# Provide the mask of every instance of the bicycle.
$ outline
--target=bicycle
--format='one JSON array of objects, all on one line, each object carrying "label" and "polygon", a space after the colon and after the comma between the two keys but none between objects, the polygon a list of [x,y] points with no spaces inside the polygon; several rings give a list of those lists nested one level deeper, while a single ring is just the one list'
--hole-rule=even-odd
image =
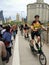
[{"label": "bicycle", "polygon": [[[39,49],[37,50],[34,48],[34,50],[32,49],[32,46],[30,45],[31,50],[35,56],[36,55],[39,54],[39,61],[41,65],[46,65],[47,64],[47,60],[45,55],[42,49],[41,35],[40,35],[40,46]],[[35,44],[37,44],[37,38],[36,37],[34,39]],[[38,51],[38,50],[40,50]],[[39,45],[38,45],[39,46]]]}]

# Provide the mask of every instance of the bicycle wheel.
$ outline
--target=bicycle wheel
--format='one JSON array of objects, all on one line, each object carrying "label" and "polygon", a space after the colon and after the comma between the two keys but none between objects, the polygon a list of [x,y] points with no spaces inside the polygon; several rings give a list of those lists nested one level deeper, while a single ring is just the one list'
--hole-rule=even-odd
[{"label": "bicycle wheel", "polygon": [[39,56],[39,60],[41,65],[46,65],[47,63],[46,56],[44,54],[40,54]]}]

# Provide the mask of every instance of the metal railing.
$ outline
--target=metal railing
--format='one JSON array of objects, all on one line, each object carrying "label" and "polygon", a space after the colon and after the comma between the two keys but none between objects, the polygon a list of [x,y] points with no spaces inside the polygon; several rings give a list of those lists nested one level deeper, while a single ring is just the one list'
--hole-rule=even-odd
[{"label": "metal railing", "polygon": [[46,43],[47,45],[49,42],[49,25],[47,28],[47,31],[43,31],[41,35],[42,39],[42,41]]}]

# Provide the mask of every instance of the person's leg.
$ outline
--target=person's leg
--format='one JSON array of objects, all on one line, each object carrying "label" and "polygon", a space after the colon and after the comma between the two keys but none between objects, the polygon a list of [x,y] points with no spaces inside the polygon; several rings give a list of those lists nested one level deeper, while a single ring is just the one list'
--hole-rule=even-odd
[{"label": "person's leg", "polygon": [[9,52],[10,57],[12,55],[11,51],[11,47],[5,49]]},{"label": "person's leg", "polygon": [[24,35],[26,39],[27,36],[25,35],[27,35],[27,31],[25,29],[24,31]]},{"label": "person's leg", "polygon": [[40,36],[37,36],[37,43],[41,42],[40,41]]},{"label": "person's leg", "polygon": [[29,30],[27,30],[27,38],[29,38]]},{"label": "person's leg", "polygon": [[16,33],[17,35],[17,31],[16,29]]},{"label": "person's leg", "polygon": [[27,30],[26,28],[26,32],[25,35],[27,39]]},{"label": "person's leg", "polygon": [[38,50],[38,53],[42,52],[41,51],[41,45],[39,44],[40,40],[40,35],[39,37],[38,35],[37,40],[36,46]]},{"label": "person's leg", "polygon": [[33,45],[35,33],[33,32],[31,32],[31,39],[32,37],[31,44]]},{"label": "person's leg", "polygon": [[36,46],[39,51],[39,44],[38,44],[40,41],[40,36],[39,32],[36,32],[37,40]]},{"label": "person's leg", "polygon": [[23,36],[23,30],[22,28],[21,33]]},{"label": "person's leg", "polygon": [[14,36],[14,41],[15,39],[15,34]]},{"label": "person's leg", "polygon": [[8,48],[6,47],[7,52],[8,50]]},{"label": "person's leg", "polygon": [[12,55],[11,50],[11,46],[9,49],[10,57]]},{"label": "person's leg", "polygon": [[41,42],[40,41],[40,33],[38,32],[36,32],[37,39],[37,43]]}]

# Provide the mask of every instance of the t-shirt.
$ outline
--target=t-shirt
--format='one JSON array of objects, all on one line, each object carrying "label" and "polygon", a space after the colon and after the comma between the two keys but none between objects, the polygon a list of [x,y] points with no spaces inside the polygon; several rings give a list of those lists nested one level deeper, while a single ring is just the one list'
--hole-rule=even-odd
[{"label": "t-shirt", "polygon": [[11,35],[12,37],[11,33],[7,32],[6,31],[3,35],[3,39],[9,42],[11,42]]},{"label": "t-shirt", "polygon": [[34,29],[38,28],[37,29],[41,28],[42,23],[39,21],[38,22],[34,21],[33,20],[32,25]]},{"label": "t-shirt", "polygon": [[12,36],[10,32],[5,32],[3,35],[3,39],[8,42],[10,43],[8,47],[11,47],[11,38]]}]

